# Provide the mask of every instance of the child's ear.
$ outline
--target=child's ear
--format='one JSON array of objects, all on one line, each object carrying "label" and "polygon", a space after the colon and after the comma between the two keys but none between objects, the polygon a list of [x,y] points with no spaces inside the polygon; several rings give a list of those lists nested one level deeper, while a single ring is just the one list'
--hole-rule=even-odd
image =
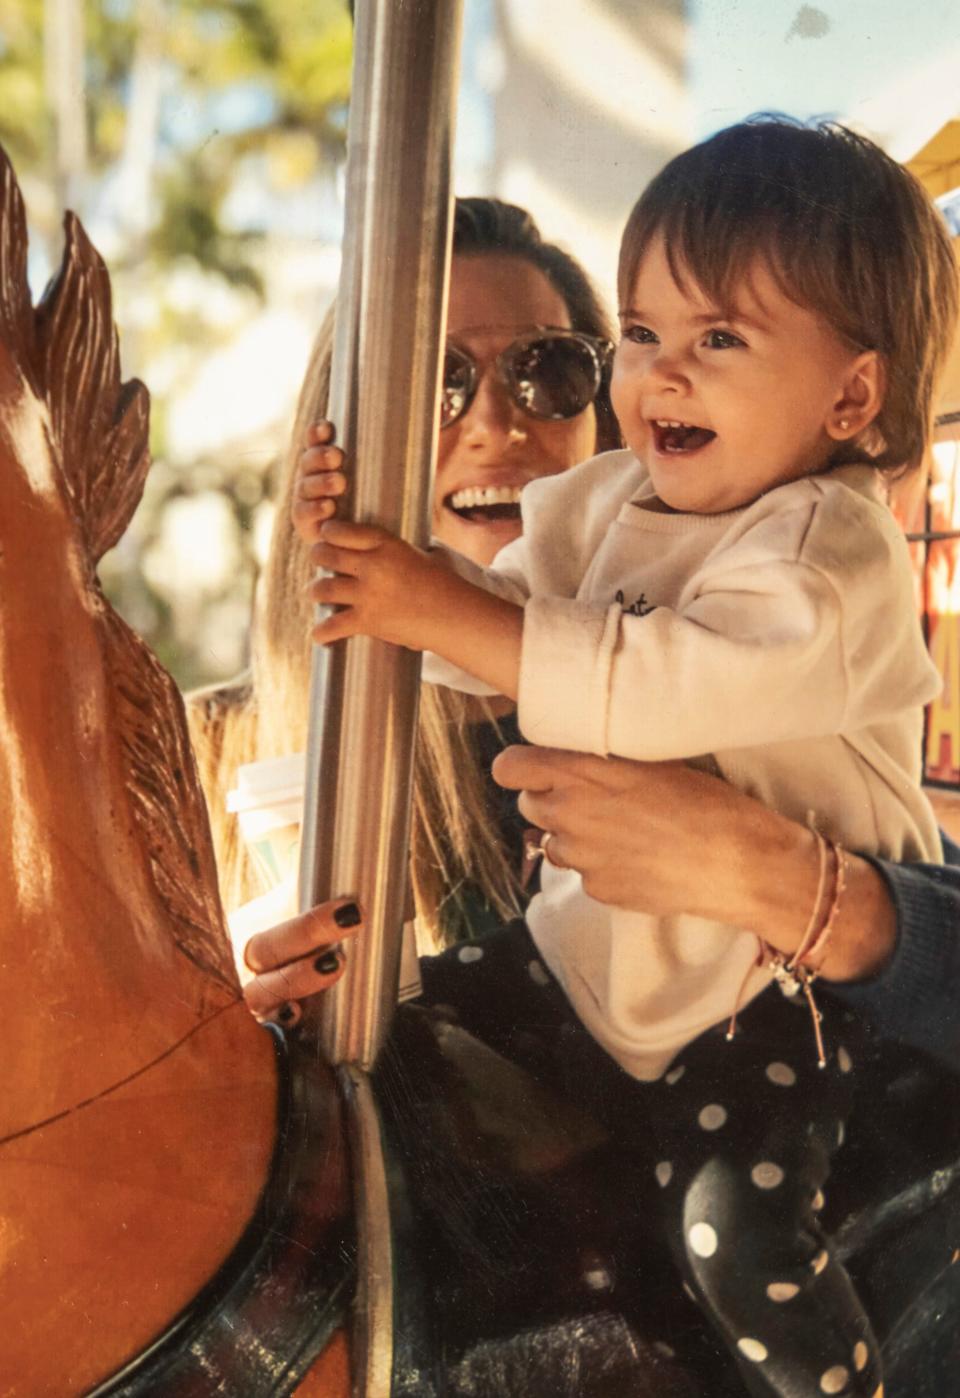
[{"label": "child's ear", "polygon": [[870,350],[860,354],[847,366],[839,394],[832,407],[825,426],[828,435],[837,442],[854,438],[872,423],[882,408],[887,388],[887,374],[885,361],[879,352]]}]

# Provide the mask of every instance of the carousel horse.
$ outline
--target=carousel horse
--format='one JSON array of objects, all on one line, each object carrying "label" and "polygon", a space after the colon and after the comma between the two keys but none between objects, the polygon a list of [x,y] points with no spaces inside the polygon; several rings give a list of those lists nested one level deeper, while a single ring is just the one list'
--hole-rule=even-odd
[{"label": "carousel horse", "polygon": [[0,852],[4,1088],[0,1120],[0,1393],[32,1398],[84,1393],[188,1392],[184,1355],[210,1385],[189,1392],[275,1393],[348,1392],[344,1339],[336,1337],[349,1284],[350,1212],[337,1103],[329,1074],[256,1026],[242,1002],[229,960],[206,817],[177,690],[153,656],[106,602],[96,578],[96,561],[118,539],[138,502],[147,469],[148,395],[139,382],[121,383],[108,277],[78,222],[68,215],[62,268],[37,310],[32,307],[26,278],[27,240],[23,205],[12,169],[0,151],[0,804],[7,828]]},{"label": "carousel horse", "polygon": [[[36,310],[27,291],[24,206],[10,165],[0,151],[0,807],[7,825],[0,853],[0,971],[5,1077],[0,1120],[0,1398],[287,1398],[343,1398],[353,1385],[347,1336],[356,1263],[347,1114],[332,1071],[309,1046],[256,1026],[245,1007],[232,971],[204,807],[175,684],[105,600],[94,570],[128,523],[145,481],[148,397],[140,383],[121,384],[107,273],[76,219],[68,215],[62,268]],[[690,1313],[671,1334],[658,1329],[665,1264],[650,1253],[651,1178],[647,1163],[629,1158],[570,1094],[473,1037],[448,1014],[404,1005],[373,1074],[389,1186],[393,1279],[392,1398],[739,1398],[738,1379]],[[944,1245],[960,1219],[960,1115],[919,1066],[889,1080],[871,1105],[876,1134],[831,1193],[832,1232],[886,1339],[889,1398],[948,1398],[957,1372],[954,1319],[960,1269],[944,1264]],[[923,1286],[889,1265],[901,1247],[925,1269]],[[894,1141],[885,1111],[904,1121],[914,1126]],[[865,1198],[861,1181],[873,1170],[877,1188]]]}]

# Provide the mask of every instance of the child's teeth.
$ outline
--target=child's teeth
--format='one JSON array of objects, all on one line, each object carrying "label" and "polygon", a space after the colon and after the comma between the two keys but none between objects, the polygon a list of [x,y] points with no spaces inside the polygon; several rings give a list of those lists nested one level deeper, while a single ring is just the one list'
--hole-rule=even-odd
[{"label": "child's teeth", "polygon": [[455,509],[465,509],[496,505],[514,504],[520,501],[522,486],[486,486],[484,487],[469,487],[453,493],[450,498],[450,506]]}]

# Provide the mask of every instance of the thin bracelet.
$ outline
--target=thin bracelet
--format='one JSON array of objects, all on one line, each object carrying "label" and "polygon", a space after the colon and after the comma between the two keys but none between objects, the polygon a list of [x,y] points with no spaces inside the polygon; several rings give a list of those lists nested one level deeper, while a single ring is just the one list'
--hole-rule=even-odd
[{"label": "thin bracelet", "polygon": [[845,849],[828,841],[835,858],[836,870],[834,893],[826,919],[819,935],[803,956],[802,961],[810,976],[817,975],[825,959],[825,950],[835,930],[841,899],[846,887],[847,857]]},{"label": "thin bracelet", "polygon": [[818,884],[809,919],[803,935],[795,951],[785,962],[787,970],[791,971],[805,960],[813,946],[818,946],[822,938],[819,920],[819,916],[826,884],[828,845],[831,850],[835,847],[814,829],[813,833],[817,843],[819,867]]}]

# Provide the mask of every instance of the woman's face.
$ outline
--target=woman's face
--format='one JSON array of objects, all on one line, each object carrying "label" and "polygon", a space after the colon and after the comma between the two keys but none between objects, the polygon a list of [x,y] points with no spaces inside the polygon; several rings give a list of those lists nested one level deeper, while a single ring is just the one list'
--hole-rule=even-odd
[{"label": "woman's face", "polygon": [[[525,484],[536,477],[555,474],[591,456],[596,450],[596,416],[592,405],[572,419],[554,422],[535,419],[516,406],[494,368],[495,357],[518,337],[538,327],[571,328],[566,304],[543,273],[520,256],[480,254],[453,258],[448,317],[448,340],[474,357],[480,376],[476,394],[466,413],[440,432],[433,505],[433,533],[442,541],[481,564],[489,563],[502,546],[520,535],[519,493]],[[507,488],[513,498],[496,503],[472,503],[477,497],[463,494],[487,487]]]}]

